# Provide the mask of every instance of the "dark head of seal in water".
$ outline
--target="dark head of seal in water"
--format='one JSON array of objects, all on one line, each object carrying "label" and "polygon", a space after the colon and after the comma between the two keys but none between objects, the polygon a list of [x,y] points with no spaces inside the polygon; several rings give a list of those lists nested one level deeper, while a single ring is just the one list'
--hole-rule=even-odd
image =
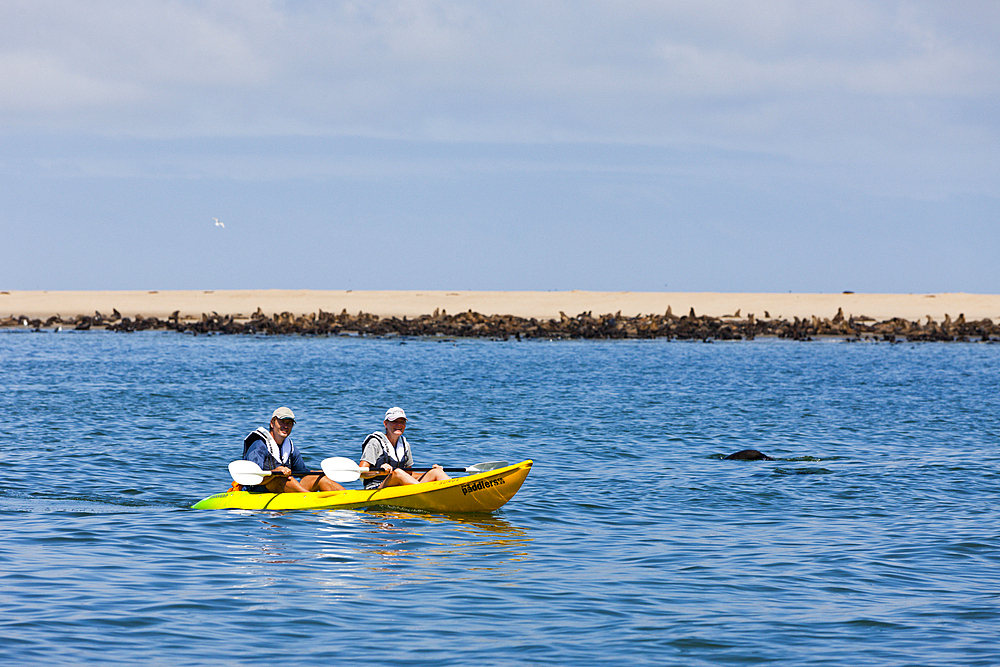
[{"label": "dark head of seal in water", "polygon": [[762,460],[773,461],[775,459],[755,449],[745,449],[726,456],[723,460],[738,460],[753,461]]}]

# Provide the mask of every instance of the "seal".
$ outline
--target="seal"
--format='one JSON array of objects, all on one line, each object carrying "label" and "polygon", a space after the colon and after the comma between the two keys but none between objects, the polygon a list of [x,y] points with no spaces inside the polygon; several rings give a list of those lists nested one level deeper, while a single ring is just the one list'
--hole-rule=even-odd
[{"label": "seal", "polygon": [[724,460],[736,460],[753,461],[762,460],[773,461],[775,459],[755,449],[744,449],[724,457]]}]

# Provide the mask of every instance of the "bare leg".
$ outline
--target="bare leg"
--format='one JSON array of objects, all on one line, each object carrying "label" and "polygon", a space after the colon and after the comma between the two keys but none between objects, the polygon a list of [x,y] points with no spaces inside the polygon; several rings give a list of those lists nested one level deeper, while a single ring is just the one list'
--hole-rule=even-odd
[{"label": "bare leg", "polygon": [[384,488],[393,486],[408,485],[434,481],[447,480],[451,478],[438,466],[415,477],[400,469],[395,469],[382,483],[379,488]]},{"label": "bare leg", "polygon": [[419,481],[401,469],[394,469],[383,481],[379,487],[379,488],[383,488],[395,486],[410,485],[419,483]]},{"label": "bare leg", "polygon": [[291,492],[302,493],[308,491],[293,477],[275,476],[265,483],[266,488],[273,493],[284,493]]},{"label": "bare leg", "polygon": [[424,473],[417,478],[420,483],[447,480],[451,478],[445,473],[443,469],[439,467],[435,467]]},{"label": "bare leg", "polygon": [[345,490],[342,486],[325,477],[317,475],[307,475],[300,482],[293,477],[285,477],[277,476],[265,483],[266,488],[273,493],[302,493],[319,490],[328,491]]},{"label": "bare leg", "polygon": [[334,491],[345,490],[343,486],[322,475],[307,475],[301,479],[300,484],[306,489],[310,491]]}]

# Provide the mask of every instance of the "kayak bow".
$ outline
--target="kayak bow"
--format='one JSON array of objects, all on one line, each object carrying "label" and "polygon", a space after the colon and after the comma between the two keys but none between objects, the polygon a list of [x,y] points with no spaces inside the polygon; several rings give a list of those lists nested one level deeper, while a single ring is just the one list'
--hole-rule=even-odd
[{"label": "kayak bow", "polygon": [[356,490],[298,493],[253,493],[246,491],[230,491],[210,496],[193,505],[193,509],[240,509],[263,510],[326,509],[377,507],[388,507],[445,513],[493,512],[511,499],[519,489],[530,471],[533,461],[527,460],[520,463],[463,477],[411,485],[389,487],[381,490]]}]

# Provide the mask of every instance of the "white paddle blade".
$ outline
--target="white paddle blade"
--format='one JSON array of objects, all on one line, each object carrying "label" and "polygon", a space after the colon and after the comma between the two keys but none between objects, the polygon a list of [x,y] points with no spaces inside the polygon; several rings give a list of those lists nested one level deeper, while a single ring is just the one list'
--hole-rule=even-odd
[{"label": "white paddle blade", "polygon": [[333,481],[340,483],[346,483],[355,481],[360,479],[361,470],[353,460],[342,457],[332,457],[322,460],[321,467],[325,476]]},{"label": "white paddle blade", "polygon": [[251,461],[241,460],[230,462],[228,467],[231,475],[234,481],[243,486],[252,486],[260,484],[264,478],[264,473],[257,464]]},{"label": "white paddle blade", "polygon": [[473,473],[490,471],[511,465],[506,461],[492,461],[490,462],[478,463],[467,468],[466,471]]}]

